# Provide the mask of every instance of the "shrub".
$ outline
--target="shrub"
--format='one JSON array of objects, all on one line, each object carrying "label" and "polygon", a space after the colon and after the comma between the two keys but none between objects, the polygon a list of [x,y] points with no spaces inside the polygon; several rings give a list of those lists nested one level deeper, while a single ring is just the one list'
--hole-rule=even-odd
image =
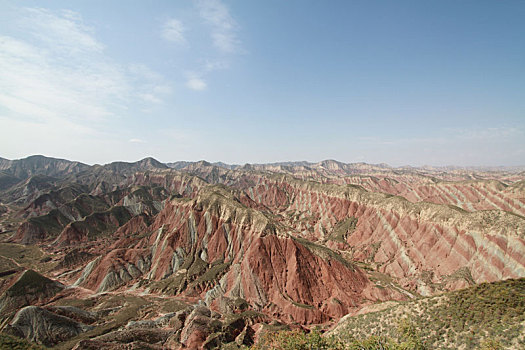
[{"label": "shrub", "polygon": [[480,350],[503,350],[504,348],[500,341],[496,339],[492,338],[486,338],[481,344]]}]

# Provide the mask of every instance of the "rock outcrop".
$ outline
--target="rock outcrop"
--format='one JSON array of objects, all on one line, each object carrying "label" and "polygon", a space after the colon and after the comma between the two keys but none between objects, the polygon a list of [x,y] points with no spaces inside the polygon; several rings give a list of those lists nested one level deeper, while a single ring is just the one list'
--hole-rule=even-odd
[{"label": "rock outcrop", "polygon": [[59,315],[45,309],[35,306],[27,306],[18,311],[7,329],[8,333],[25,338],[31,341],[49,346],[54,345],[62,341],[70,339],[75,336],[92,328],[84,324],[78,322],[68,317]]}]

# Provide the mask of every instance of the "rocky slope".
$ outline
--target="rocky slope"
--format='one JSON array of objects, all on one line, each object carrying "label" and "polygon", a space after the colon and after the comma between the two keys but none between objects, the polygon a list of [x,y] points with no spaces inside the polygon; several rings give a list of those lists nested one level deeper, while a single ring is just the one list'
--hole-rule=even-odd
[{"label": "rocky slope", "polygon": [[[523,256],[525,229],[524,218],[504,211],[477,211],[470,213],[455,207],[431,204],[426,202],[412,203],[401,197],[369,192],[360,187],[322,184],[316,182],[302,181],[286,175],[263,175],[254,173],[223,171],[213,168],[204,179],[227,184],[243,190],[252,200],[278,215],[278,220],[292,227],[298,236],[325,243],[330,247],[339,249],[352,255],[354,259],[367,263],[379,271],[398,278],[404,287],[422,294],[432,293],[436,289],[455,289],[469,284],[523,276],[525,263]],[[340,232],[347,220],[355,221],[352,226]]]},{"label": "rocky slope", "polygon": [[261,213],[239,203],[232,193],[221,187],[210,187],[202,189],[194,200],[178,199],[171,200],[148,229],[151,234],[130,246],[127,238],[117,243],[109,254],[95,260],[87,266],[76,284],[98,292],[116,289],[139,279],[155,282],[149,288],[163,293],[182,294],[194,298],[202,298],[206,305],[218,308],[223,298],[244,299],[256,310],[280,319],[303,323],[318,323],[340,317],[359,304],[362,298],[373,300],[387,297],[389,292],[375,290],[370,284],[364,272],[329,249],[305,240],[295,238],[287,232],[287,228]]},{"label": "rocky slope", "polygon": [[77,173],[89,168],[88,165],[78,162],[74,162],[62,159],[51,158],[40,155],[34,155],[23,159],[15,160],[0,159],[0,170],[22,180],[35,175],[44,175],[52,177],[61,177],[73,173]]},{"label": "rocky slope", "polygon": [[65,286],[58,282],[45,277],[32,270],[26,270],[17,277],[14,281],[0,296],[0,315],[6,315],[25,306],[44,302],[51,298],[64,289]]},{"label": "rocky slope", "polygon": [[440,169],[424,169],[402,170],[394,169],[384,165],[350,164],[344,164],[333,161],[325,161],[316,164],[304,165],[247,165],[238,168],[234,171],[207,163],[199,162],[186,165],[181,170],[194,174],[214,183],[221,183],[227,178],[237,177],[239,173],[247,173],[260,172],[268,174],[286,174],[301,180],[311,180],[323,183],[344,185],[348,184],[360,186],[370,192],[380,192],[403,197],[412,202],[428,202],[453,205],[468,211],[490,210],[492,209],[508,211],[525,217],[525,193],[523,189],[522,180],[523,175],[516,171],[498,172],[491,171],[481,172],[465,169],[458,169],[452,173],[444,172]]},{"label": "rocky slope", "polygon": [[6,331],[6,332],[22,338],[26,338],[30,341],[40,343],[47,346],[51,346],[75,336],[92,328],[92,327],[76,321],[66,316],[63,316],[45,309],[35,306],[27,306],[18,311]]},{"label": "rocky slope", "polygon": [[477,348],[487,339],[497,340],[505,349],[522,349],[525,345],[525,333],[524,329],[525,315],[525,279],[519,279],[490,283],[485,283],[466,289],[429,298],[423,298],[404,303],[391,302],[377,305],[360,315],[344,317],[328,334],[344,339],[346,337],[367,337],[371,334],[396,337],[396,330],[401,322],[410,323],[415,333],[428,344],[429,348],[450,349],[464,348],[468,349]]},{"label": "rocky slope", "polygon": [[[264,331],[289,328],[306,329],[316,325],[326,329],[347,314],[347,318],[377,310],[375,306],[408,301],[468,287],[473,291],[481,283],[525,277],[525,175],[517,169],[393,168],[386,165],[346,164],[330,160],[317,163],[297,162],[236,166],[198,162],[179,162],[168,166],[150,158],[134,163],[117,162],[106,165],[88,166],[71,162],[37,157],[19,161],[0,160],[6,181],[2,182],[0,223],[5,229],[0,246],[0,286],[1,328],[18,336],[62,349],[119,349],[126,346],[147,349],[188,348],[252,345]],[[502,285],[510,293],[516,284]]]}]

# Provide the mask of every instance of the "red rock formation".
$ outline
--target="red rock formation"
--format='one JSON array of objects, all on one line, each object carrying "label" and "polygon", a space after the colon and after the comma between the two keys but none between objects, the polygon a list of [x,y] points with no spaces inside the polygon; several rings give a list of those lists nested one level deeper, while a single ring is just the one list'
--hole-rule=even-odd
[{"label": "red rock formation", "polygon": [[[176,292],[184,291],[189,296],[199,295],[209,304],[218,309],[217,301],[219,297],[240,298],[244,299],[257,310],[284,320],[305,323],[317,323],[340,317],[359,304],[369,283],[363,272],[327,248],[291,237],[281,227],[259,212],[248,208],[237,202],[231,194],[219,188],[211,188],[199,194],[195,200],[176,199],[169,202],[149,229],[153,232],[146,241],[136,244],[134,249],[117,249],[99,260],[80,284],[85,287],[100,291],[111,289],[131,281],[136,277],[129,271],[135,267],[151,280],[161,281],[169,277],[178,282]],[[136,261],[141,261],[142,269]]]},{"label": "red rock formation", "polygon": [[[425,203],[412,204],[400,198],[370,193],[361,189],[301,182],[287,177],[275,179],[261,179],[256,186],[245,189],[253,199],[280,213],[283,220],[307,237],[311,228],[316,239],[326,239],[336,223],[348,217],[356,217],[358,221],[356,228],[346,240],[357,259],[377,263],[382,271],[402,279],[404,285],[417,289],[426,294],[425,288],[419,288],[422,282],[419,275],[425,271],[433,271],[436,284],[443,277],[451,275],[460,268],[465,267],[469,269],[475,282],[492,281],[508,278],[517,278],[525,275],[525,219],[499,211],[488,211],[468,213],[452,208]],[[278,201],[284,201],[288,200],[287,204],[279,203],[277,208],[271,206]],[[307,219],[299,223],[294,214]],[[273,200],[271,194],[278,197]]]},{"label": "red rock formation", "polygon": [[[80,287],[66,289],[82,296],[146,295],[164,300],[176,296],[192,306],[177,326],[177,336],[161,342],[194,348],[219,343],[230,325],[215,312],[231,315],[250,310],[260,322],[274,320],[290,323],[311,324],[332,321],[375,301],[408,298],[415,292],[427,295],[441,290],[461,288],[473,283],[525,276],[525,250],[524,187],[517,174],[504,174],[491,180],[490,174],[474,175],[464,172],[441,173],[435,169],[393,170],[385,166],[347,165],[331,160],[314,165],[302,164],[294,165],[246,166],[236,170],[214,167],[204,162],[187,167],[202,178],[156,167],[152,162],[145,162],[148,172],[122,163],[110,167],[95,167],[72,177],[89,191],[84,196],[103,201],[111,210],[90,212],[78,221],[72,210],[64,212],[77,220],[69,224],[47,220],[31,225],[33,218],[20,226],[17,241],[38,242],[61,232],[53,247],[43,247],[57,253],[52,259],[65,262],[53,271],[60,280]],[[167,326],[152,320],[155,311],[146,307],[135,316],[142,319],[141,325]],[[53,206],[42,198],[26,208],[42,214]],[[235,329],[235,337],[254,332],[253,322],[243,321]],[[83,345],[94,346],[114,340],[95,339]],[[42,222],[58,232],[42,230]],[[195,312],[198,303],[207,307]],[[78,214],[89,207],[79,205]],[[80,249],[66,254],[73,247]]]}]

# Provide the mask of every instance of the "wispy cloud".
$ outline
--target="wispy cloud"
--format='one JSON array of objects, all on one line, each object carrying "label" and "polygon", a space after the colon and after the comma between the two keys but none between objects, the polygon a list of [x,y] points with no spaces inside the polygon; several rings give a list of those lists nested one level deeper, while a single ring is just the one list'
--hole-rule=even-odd
[{"label": "wispy cloud", "polygon": [[[44,9],[22,9],[18,22],[18,29],[23,39],[11,36],[0,36],[0,104],[14,116],[34,119],[45,122],[55,118],[81,123],[106,120],[126,109],[130,101],[135,101],[137,97],[146,102],[158,102],[165,94],[167,84],[161,76],[144,66],[136,65],[128,68],[114,62],[104,54],[104,45],[95,38],[94,30],[85,24],[79,14],[71,11],[52,11]],[[164,85],[164,92],[155,93],[151,91],[162,91]]]},{"label": "wispy cloud", "polygon": [[71,149],[88,154],[105,152],[111,144],[114,148],[119,136],[111,127],[129,115],[133,108],[147,108],[162,102],[171,92],[171,87],[164,77],[146,66],[138,64],[130,65],[115,62],[106,52],[105,45],[98,40],[94,29],[84,22],[80,14],[70,11],[54,11],[38,8],[12,9],[14,13],[8,23],[11,29],[8,35],[0,35],[0,126],[5,132],[0,139],[0,148],[30,154],[36,152],[66,156]]},{"label": "wispy cloud", "polygon": [[174,19],[168,19],[164,24],[162,30],[162,34],[163,38],[169,41],[177,43],[184,43],[186,40],[184,34],[186,30],[183,24],[180,20]]},{"label": "wispy cloud", "polygon": [[230,14],[229,10],[220,0],[198,0],[197,3],[200,15],[203,20],[211,26],[212,30],[211,35],[214,46],[223,53],[235,53],[242,52],[241,43],[237,36],[236,32],[238,26],[236,22]]},{"label": "wispy cloud", "polygon": [[[94,63],[76,62],[78,66],[70,59],[55,54],[53,47],[38,47],[11,37],[1,36],[0,41],[0,70],[4,73],[0,75],[0,95],[0,103],[11,112],[27,116],[45,118],[67,117],[71,119],[78,119],[87,118],[91,120],[109,117],[113,113],[105,106],[104,102],[120,102],[128,92],[128,87],[125,82],[125,77],[117,67],[101,62]],[[60,38],[56,42],[61,45]],[[61,61],[68,61],[62,65]]]},{"label": "wispy cloud", "polygon": [[152,103],[157,104],[161,103],[162,101],[160,98],[153,94],[149,93],[142,93],[137,95],[144,101]]},{"label": "wispy cloud", "polygon": [[[239,27],[225,4],[219,0],[195,0],[192,14],[201,20],[195,21],[195,18],[184,21],[193,29],[192,33],[201,32],[202,30],[209,31],[213,50],[210,51],[207,43],[199,43],[206,45],[204,50],[208,50],[207,58],[199,57],[193,57],[192,61],[191,74],[186,74],[186,87],[191,90],[200,91],[207,89],[208,85],[207,81],[210,74],[216,71],[228,69],[230,65],[228,61],[232,54],[244,53],[241,42],[238,38],[237,34]],[[191,36],[185,37],[186,28],[184,24],[178,19],[171,18],[163,24],[162,37],[167,40],[179,43],[185,43],[192,40]],[[199,49],[199,55],[202,55],[202,49]]]},{"label": "wispy cloud", "polygon": [[206,89],[207,88],[207,84],[202,78],[194,76],[195,77],[189,77],[186,83],[186,85],[189,89],[197,91],[202,91]]},{"label": "wispy cloud", "polygon": [[[43,42],[53,46],[55,50],[62,50],[66,53],[74,55],[80,52],[102,52],[105,46],[95,39],[93,29],[83,23],[82,17],[78,13],[68,10],[62,10],[58,15],[50,11],[39,8],[26,8],[24,19],[19,23],[36,38]],[[58,41],[54,40],[57,38],[61,39]]]},{"label": "wispy cloud", "polygon": [[208,59],[204,65],[204,71],[207,72],[211,72],[219,70],[223,70],[229,68],[229,64],[227,62],[221,61],[209,61]]},{"label": "wispy cloud", "polygon": [[144,144],[147,142],[141,139],[136,138],[132,138],[131,140],[130,138],[128,142],[133,143],[140,144]]},{"label": "wispy cloud", "polygon": [[162,103],[165,97],[171,94],[172,88],[163,77],[163,76],[149,68],[148,66],[141,64],[132,64],[128,66],[127,71],[130,79],[129,83],[133,86],[136,96],[144,102],[156,104]]}]

